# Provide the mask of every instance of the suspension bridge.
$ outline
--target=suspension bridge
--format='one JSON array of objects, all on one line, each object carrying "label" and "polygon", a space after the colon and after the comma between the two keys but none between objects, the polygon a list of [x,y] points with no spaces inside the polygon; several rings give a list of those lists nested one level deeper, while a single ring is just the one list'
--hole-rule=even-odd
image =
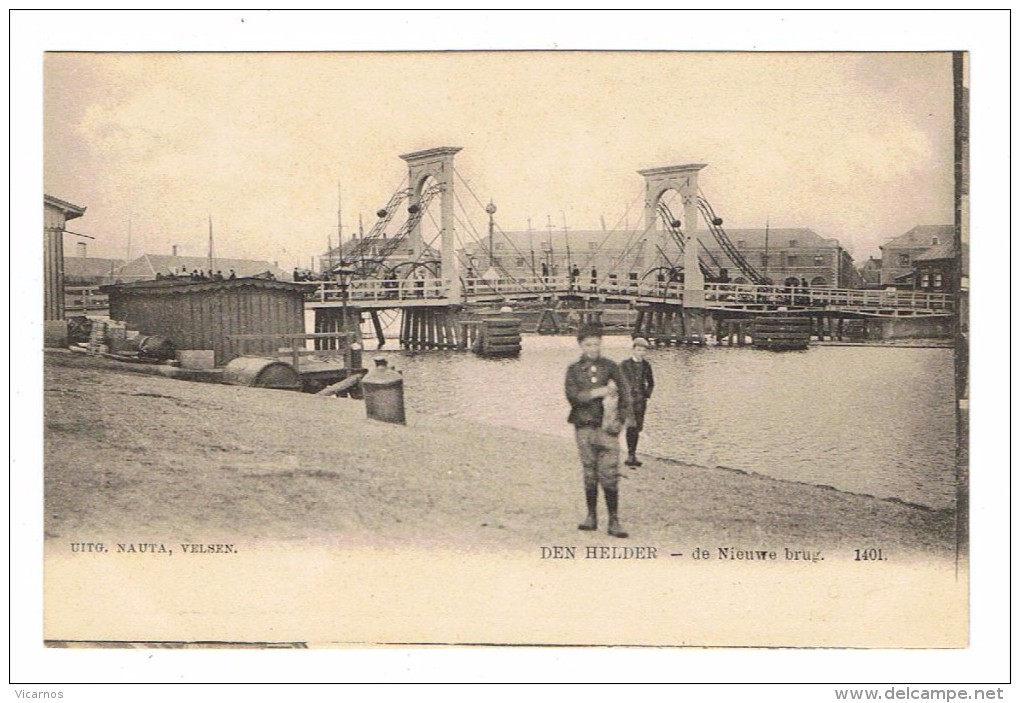
[{"label": "suspension bridge", "polygon": [[[814,315],[819,321],[849,318],[942,318],[952,315],[953,296],[900,290],[885,291],[775,285],[745,258],[726,233],[722,221],[698,185],[698,175],[706,164],[684,164],[637,171],[644,179],[644,228],[633,231],[616,263],[623,266],[639,242],[654,241],[655,261],[639,277],[617,280],[610,274],[597,281],[586,281],[574,271],[556,275],[534,269],[534,255],[528,272],[506,268],[492,252],[496,238],[525,261],[529,259],[493,220],[494,205],[486,206],[453,166],[458,147],[441,147],[400,156],[408,166],[407,178],[377,213],[377,220],[365,235],[340,245],[338,259],[326,266],[326,280],[307,283],[306,307],[314,312],[316,334],[358,328],[367,314],[381,343],[384,323],[379,314],[402,315],[400,343],[413,348],[463,348],[457,319],[473,309],[502,304],[629,304],[638,310],[637,330],[655,339],[698,341],[731,318],[773,313]],[[468,242],[488,254],[489,269],[479,276],[475,260],[467,258]],[[488,232],[474,226],[471,212],[488,214]],[[664,197],[668,193],[678,196],[682,212],[677,217]],[[729,283],[726,271],[738,271],[746,283]],[[470,208],[461,199],[458,186],[474,200]],[[716,243],[716,255],[704,245],[708,236]],[[590,254],[600,251],[604,240]]]}]

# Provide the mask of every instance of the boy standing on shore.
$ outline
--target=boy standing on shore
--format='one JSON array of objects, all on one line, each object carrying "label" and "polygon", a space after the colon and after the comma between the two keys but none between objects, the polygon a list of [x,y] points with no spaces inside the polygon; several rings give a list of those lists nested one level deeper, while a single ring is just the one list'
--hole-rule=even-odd
[{"label": "boy standing on shore", "polygon": [[643,464],[637,459],[636,452],[640,433],[643,429],[643,423],[648,401],[654,389],[654,379],[651,365],[645,358],[649,345],[648,341],[641,337],[637,337],[632,340],[632,356],[620,362],[620,368],[629,385],[632,396],[633,423],[626,427],[626,439],[628,454],[625,464],[634,468],[639,467]]},{"label": "boy standing on shore", "polygon": [[[567,421],[575,426],[575,437],[583,469],[584,487],[588,514],[586,520],[577,527],[581,530],[590,531],[597,529],[598,485],[602,486],[609,517],[607,534],[624,539],[627,535],[620,526],[618,518],[618,487],[620,454],[619,433],[622,425],[632,423],[631,393],[625,377],[614,362],[601,356],[601,328],[587,325],[579,331],[577,338],[582,351],[582,358],[568,367],[565,382],[565,392],[572,409]],[[603,400],[614,393],[619,397],[616,417],[606,416]]]}]

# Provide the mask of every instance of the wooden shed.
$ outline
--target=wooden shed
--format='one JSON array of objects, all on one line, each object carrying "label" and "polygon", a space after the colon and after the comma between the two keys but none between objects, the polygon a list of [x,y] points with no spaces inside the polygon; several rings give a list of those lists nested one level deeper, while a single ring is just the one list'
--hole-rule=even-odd
[{"label": "wooden shed", "polygon": [[[126,322],[129,329],[137,330],[144,335],[158,335],[168,338],[177,349],[214,349],[216,366],[222,366],[241,354],[241,345],[230,338],[235,335],[272,334],[304,334],[304,287],[293,283],[256,278],[240,278],[221,281],[154,280],[102,287],[109,296],[111,319]],[[278,340],[248,340],[244,351],[248,354],[275,354],[280,345]]]}]

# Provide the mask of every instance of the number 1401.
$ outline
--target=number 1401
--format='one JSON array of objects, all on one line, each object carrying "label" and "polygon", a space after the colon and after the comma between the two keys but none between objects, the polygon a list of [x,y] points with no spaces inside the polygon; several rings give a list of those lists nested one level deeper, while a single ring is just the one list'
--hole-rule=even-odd
[{"label": "number 1401", "polygon": [[854,549],[854,561],[881,561],[885,560],[882,549],[872,548],[865,549]]}]

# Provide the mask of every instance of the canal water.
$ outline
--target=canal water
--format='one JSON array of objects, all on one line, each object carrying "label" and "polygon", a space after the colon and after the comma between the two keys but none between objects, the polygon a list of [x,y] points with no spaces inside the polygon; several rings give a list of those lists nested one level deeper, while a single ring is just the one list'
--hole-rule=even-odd
[{"label": "canal water", "polygon": [[[774,353],[748,348],[710,347],[663,347],[649,351],[656,381],[639,450],[707,467],[721,466],[944,509],[955,504],[955,433],[952,349],[813,346],[806,351]],[[481,423],[512,427],[535,433],[572,437],[563,387],[564,370],[579,354],[572,337],[524,336],[522,356],[515,359],[486,359],[467,353],[383,351],[404,374],[407,407],[415,412],[442,414]],[[603,344],[606,356],[618,361],[629,355],[628,337],[606,337]]]}]

